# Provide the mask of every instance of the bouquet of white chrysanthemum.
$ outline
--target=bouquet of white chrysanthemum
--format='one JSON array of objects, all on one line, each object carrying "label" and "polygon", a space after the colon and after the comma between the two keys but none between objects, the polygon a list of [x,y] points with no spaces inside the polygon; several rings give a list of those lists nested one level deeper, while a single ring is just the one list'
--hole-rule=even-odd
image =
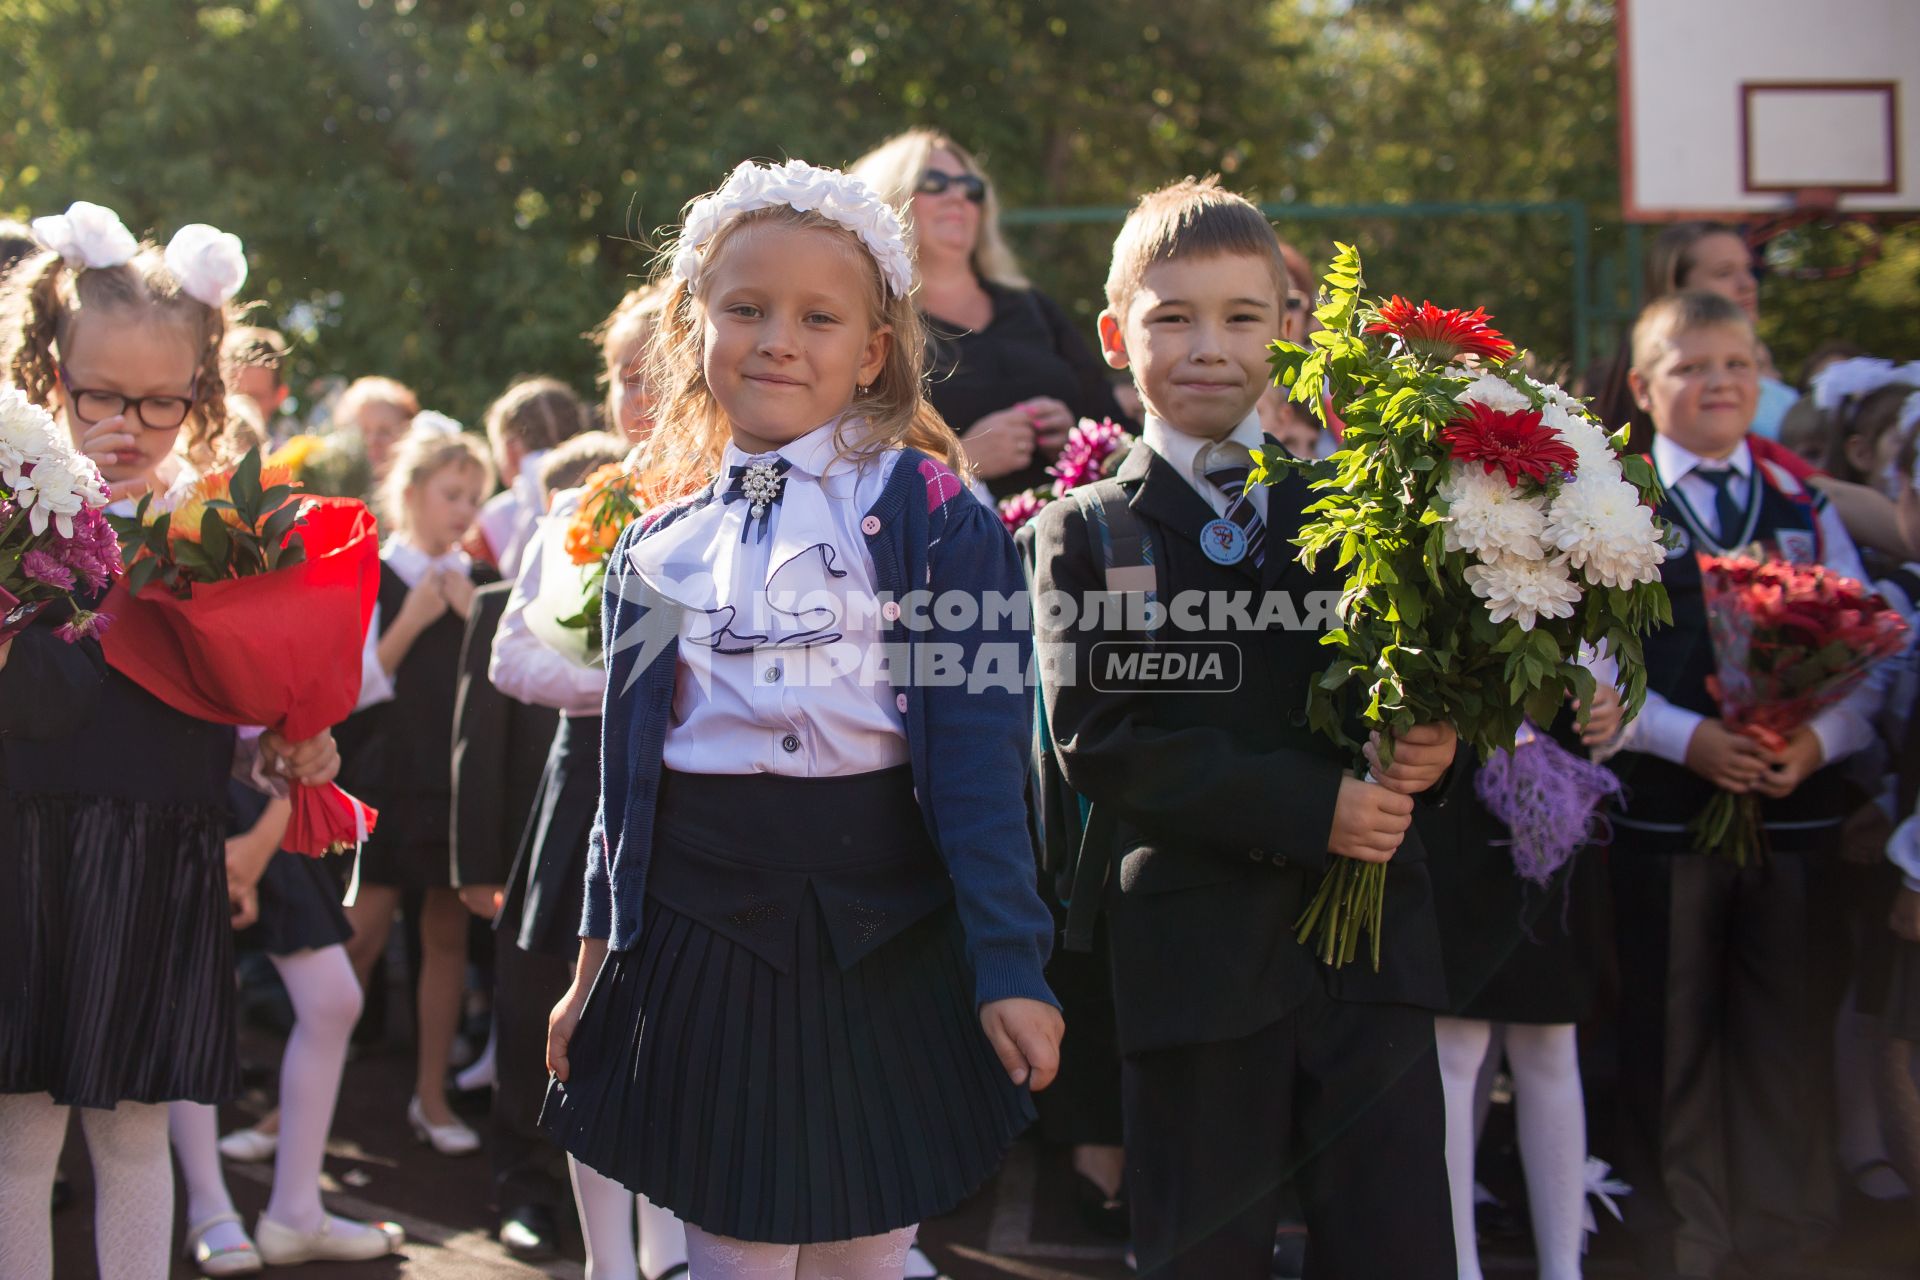
[{"label": "bouquet of white chrysanthemum", "polygon": [[50,603],[63,599],[73,604],[73,616],[59,630],[64,639],[76,640],[105,626],[106,617],[81,606],[74,595],[77,590],[96,599],[120,569],[119,548],[104,512],[109,491],[94,463],[78,451],[50,414],[15,388],[0,386],[0,643],[21,631]]},{"label": "bouquet of white chrysanthemum", "polygon": [[[1628,716],[1645,698],[1640,636],[1670,615],[1658,572],[1666,553],[1664,530],[1653,514],[1658,482],[1646,458],[1626,457],[1576,398],[1523,375],[1512,343],[1488,326],[1486,314],[1363,299],[1358,251],[1342,245],[1331,270],[1312,351],[1289,343],[1274,344],[1275,379],[1318,413],[1330,407],[1343,422],[1342,450],[1320,464],[1266,454],[1262,478],[1272,480],[1282,466],[1307,468],[1317,495],[1296,540],[1307,563],[1332,550],[1346,576],[1338,628],[1324,639],[1340,653],[1312,691],[1310,723],[1348,746],[1351,715],[1378,731],[1389,764],[1394,733],[1424,723],[1448,723],[1484,757],[1512,748],[1525,720],[1547,726],[1569,696],[1588,703],[1595,683],[1579,658],[1600,645],[1618,661]],[[1330,964],[1353,958],[1361,931],[1371,933],[1376,968],[1385,866],[1337,859],[1299,925]],[[1532,793],[1517,779],[1516,804]]]}]

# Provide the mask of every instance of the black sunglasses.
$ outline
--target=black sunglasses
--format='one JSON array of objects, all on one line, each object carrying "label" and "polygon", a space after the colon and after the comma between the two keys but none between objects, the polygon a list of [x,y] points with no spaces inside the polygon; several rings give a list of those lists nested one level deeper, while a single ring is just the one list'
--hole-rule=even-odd
[{"label": "black sunglasses", "polygon": [[185,396],[161,395],[131,397],[115,392],[74,387],[65,366],[62,362],[57,368],[58,377],[69,398],[75,415],[83,425],[92,426],[116,415],[131,414],[143,427],[153,430],[172,430],[181,427],[197,400],[197,373]]},{"label": "black sunglasses", "polygon": [[937,170],[928,170],[922,176],[916,190],[916,194],[937,195],[942,194],[956,185],[963,191],[968,202],[983,204],[987,193],[987,185],[983,178],[972,174],[951,174]]}]

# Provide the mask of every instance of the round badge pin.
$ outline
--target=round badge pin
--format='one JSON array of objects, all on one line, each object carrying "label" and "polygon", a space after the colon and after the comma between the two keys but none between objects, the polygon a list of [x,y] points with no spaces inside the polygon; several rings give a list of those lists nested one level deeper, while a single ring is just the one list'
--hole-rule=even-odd
[{"label": "round badge pin", "polygon": [[1232,565],[1238,563],[1245,557],[1248,547],[1247,534],[1241,526],[1225,518],[1217,518],[1207,523],[1200,533],[1200,544],[1204,554],[1217,565]]}]

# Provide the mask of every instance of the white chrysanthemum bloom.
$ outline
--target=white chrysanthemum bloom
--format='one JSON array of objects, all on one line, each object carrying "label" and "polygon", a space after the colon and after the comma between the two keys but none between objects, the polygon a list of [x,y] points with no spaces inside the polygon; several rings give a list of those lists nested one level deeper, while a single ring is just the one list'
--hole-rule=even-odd
[{"label": "white chrysanthemum bloom", "polygon": [[1610,440],[1600,426],[1582,413],[1570,411],[1550,400],[1542,410],[1542,423],[1552,429],[1577,455],[1576,476],[1601,475],[1618,480],[1622,474],[1618,458]]},{"label": "white chrysanthemum bloom", "polygon": [[1526,395],[1497,374],[1483,371],[1475,375],[1468,385],[1455,398],[1458,403],[1480,403],[1498,412],[1522,413],[1530,411],[1533,407]]},{"label": "white chrysanthemum bloom", "polygon": [[1527,495],[1507,483],[1503,474],[1487,474],[1482,466],[1454,466],[1437,493],[1448,505],[1448,514],[1442,518],[1447,551],[1465,551],[1485,562],[1507,554],[1536,560],[1545,556],[1546,504],[1543,497]]},{"label": "white chrysanthemum bloom", "polygon": [[33,461],[31,474],[25,471],[24,466],[9,468],[4,476],[17,504],[28,511],[31,531],[36,535],[43,535],[51,522],[62,537],[73,537],[72,516],[80,511],[87,500],[89,492],[97,487],[97,476],[89,474],[90,468],[79,464],[86,460],[67,456],[45,455]]},{"label": "white chrysanthemum bloom", "polygon": [[1526,375],[1525,380],[1530,387],[1540,394],[1546,403],[1577,417],[1584,417],[1587,411],[1586,406],[1576,397],[1557,384],[1542,382]]},{"label": "white chrysanthemum bloom", "polygon": [[1620,478],[1584,471],[1572,482],[1562,487],[1549,508],[1545,541],[1594,584],[1623,588],[1658,579],[1666,553],[1653,512],[1641,502],[1638,490]]},{"label": "white chrysanthemum bloom", "polygon": [[1463,576],[1476,596],[1484,599],[1495,624],[1513,620],[1529,632],[1541,617],[1570,618],[1581,599],[1581,590],[1571,579],[1565,558],[1530,560],[1510,556],[1499,558],[1490,564],[1469,566]]}]

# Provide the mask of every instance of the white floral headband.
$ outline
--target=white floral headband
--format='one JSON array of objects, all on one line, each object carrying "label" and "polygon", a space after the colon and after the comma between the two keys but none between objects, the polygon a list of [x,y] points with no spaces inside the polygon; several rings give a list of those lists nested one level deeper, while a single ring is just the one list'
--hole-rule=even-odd
[{"label": "white floral headband", "polygon": [[409,431],[415,435],[436,438],[452,438],[462,434],[464,428],[458,421],[441,412],[429,409],[417,413],[410,422]]},{"label": "white floral headband", "polygon": [[[180,227],[164,251],[164,262],[180,283],[183,293],[210,307],[219,308],[239,292],[249,274],[243,247],[238,237],[200,222]],[[36,240],[45,248],[60,255],[72,270],[113,268],[124,264],[138,253],[138,241],[112,209],[83,201],[72,204],[65,214],[35,218],[30,226]]]},{"label": "white floral headband", "polygon": [[792,160],[777,166],[741,162],[718,191],[695,202],[689,209],[672,266],[672,276],[692,288],[697,285],[704,249],[723,226],[737,215],[764,208],[784,206],[826,217],[857,235],[876,261],[891,294],[903,298],[912,291],[913,265],[899,217],[865,181],[843,172]]}]

